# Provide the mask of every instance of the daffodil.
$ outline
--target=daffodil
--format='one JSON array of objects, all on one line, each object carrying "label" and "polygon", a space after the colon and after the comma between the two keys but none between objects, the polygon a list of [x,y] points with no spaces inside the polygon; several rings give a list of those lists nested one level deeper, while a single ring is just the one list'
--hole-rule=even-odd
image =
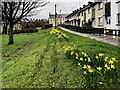
[{"label": "daffodil", "polygon": [[83,58],[80,58],[81,61],[83,61]]},{"label": "daffodil", "polygon": [[63,52],[66,53],[66,51]]},{"label": "daffodil", "polygon": [[105,56],[104,55],[103,53],[99,53],[100,58],[101,56]]},{"label": "daffodil", "polygon": [[66,46],[62,47],[65,48],[65,47]]},{"label": "daffodil", "polygon": [[91,62],[90,58],[88,58],[88,62]]},{"label": "daffodil", "polygon": [[87,68],[90,69],[92,67],[89,65],[87,65]]},{"label": "daffodil", "polygon": [[108,70],[110,70],[110,67],[107,67]]},{"label": "daffodil", "polygon": [[82,55],[84,55],[84,52],[82,52]]},{"label": "daffodil", "polygon": [[84,60],[87,61],[87,59]]},{"label": "daffodil", "polygon": [[111,59],[114,61],[117,59],[113,58]]},{"label": "daffodil", "polygon": [[102,68],[101,67],[97,67],[97,68],[100,72]]},{"label": "daffodil", "polygon": [[110,59],[109,64],[113,64],[113,61],[111,60]]},{"label": "daffodil", "polygon": [[73,52],[71,52],[70,55],[73,55]]},{"label": "daffodil", "polygon": [[70,49],[70,45],[68,48]]},{"label": "daffodil", "polygon": [[78,57],[75,58],[78,59]]},{"label": "daffodil", "polygon": [[68,51],[70,49],[66,48],[65,47],[65,51]]},{"label": "daffodil", "polygon": [[100,57],[96,56],[96,60],[97,59]]},{"label": "daffodil", "polygon": [[107,69],[108,65],[106,63],[104,67],[106,67]]},{"label": "daffodil", "polygon": [[87,67],[85,64],[83,68],[86,69]]},{"label": "daffodil", "polygon": [[78,66],[80,66],[80,63],[78,61]]},{"label": "daffodil", "polygon": [[88,70],[91,74],[93,71],[92,69],[88,69]]},{"label": "daffodil", "polygon": [[86,70],[85,72],[84,70],[84,74],[87,74]]},{"label": "daffodil", "polygon": [[87,54],[85,52],[84,57],[87,57]]},{"label": "daffodil", "polygon": [[111,68],[114,69],[115,69],[114,65],[111,65]]},{"label": "daffodil", "polygon": [[79,54],[75,53],[77,57],[79,56],[77,55]]},{"label": "daffodil", "polygon": [[103,60],[107,61],[108,57],[104,57],[106,58]]},{"label": "daffodil", "polygon": [[101,82],[99,82],[99,84],[104,84]]}]

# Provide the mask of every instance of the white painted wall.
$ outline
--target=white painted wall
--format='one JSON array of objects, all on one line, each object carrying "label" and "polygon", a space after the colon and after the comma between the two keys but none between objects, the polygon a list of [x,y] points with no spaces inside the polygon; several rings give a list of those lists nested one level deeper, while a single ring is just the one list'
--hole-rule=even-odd
[{"label": "white painted wall", "polygon": [[116,4],[117,0],[111,0],[111,24],[110,25],[106,24],[106,19],[105,21],[105,25],[106,29],[114,29],[118,30],[119,27],[115,25],[118,24],[118,15],[116,14],[120,13],[120,9],[117,8],[120,8],[119,4],[120,5],[120,2],[118,5],[117,2]]}]

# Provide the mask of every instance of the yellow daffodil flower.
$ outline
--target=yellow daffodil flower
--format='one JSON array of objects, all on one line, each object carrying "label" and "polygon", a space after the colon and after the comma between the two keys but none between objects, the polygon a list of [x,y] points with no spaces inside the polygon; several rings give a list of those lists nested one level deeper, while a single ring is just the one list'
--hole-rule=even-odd
[{"label": "yellow daffodil flower", "polygon": [[85,72],[84,70],[84,74],[87,74],[86,70]]},{"label": "yellow daffodil flower", "polygon": [[97,68],[100,72],[102,68],[101,67],[97,67]]},{"label": "yellow daffodil flower", "polygon": [[82,55],[84,55],[84,52],[82,52]]},{"label": "yellow daffodil flower", "polygon": [[73,55],[73,52],[71,52],[70,55]]},{"label": "yellow daffodil flower", "polygon": [[68,48],[70,49],[70,45]]},{"label": "yellow daffodil flower", "polygon": [[87,68],[90,69],[92,67],[88,65],[87,64]]},{"label": "yellow daffodil flower", "polygon": [[94,71],[91,69],[87,70],[91,73]]},{"label": "yellow daffodil flower", "polygon": [[110,67],[107,67],[108,70],[110,70]]},{"label": "yellow daffodil flower", "polygon": [[85,64],[83,68],[86,69],[87,68]]},{"label": "yellow daffodil flower", "polygon": [[114,61],[117,59],[113,58],[111,59]]},{"label": "yellow daffodil flower", "polygon": [[81,61],[83,61],[83,58],[80,58]]},{"label": "yellow daffodil flower", "polygon": [[100,57],[96,56],[96,60],[97,59]]},{"label": "yellow daffodil flower", "polygon": [[87,61],[87,59],[84,60]]},{"label": "yellow daffodil flower", "polygon": [[78,57],[75,58],[78,59]]},{"label": "yellow daffodil flower", "polygon": [[111,60],[110,59],[109,64],[113,64],[113,61]]},{"label": "yellow daffodil flower", "polygon": [[75,53],[77,57],[79,56],[77,55],[79,54]]},{"label": "yellow daffodil flower", "polygon": [[114,65],[111,65],[111,68],[114,69],[115,69]]},{"label": "yellow daffodil flower", "polygon": [[107,61],[108,60],[108,56],[107,58],[106,56],[104,60]]},{"label": "yellow daffodil flower", "polygon": [[87,57],[87,54],[85,52],[84,57]]},{"label": "yellow daffodil flower", "polygon": [[104,67],[106,67],[107,69],[108,65],[106,63]]},{"label": "yellow daffodil flower", "polygon": [[91,62],[90,58],[88,58],[88,62]]},{"label": "yellow daffodil flower", "polygon": [[68,51],[70,49],[66,48],[65,47],[65,51]]},{"label": "yellow daffodil flower", "polygon": [[78,66],[80,66],[80,63],[78,61]]},{"label": "yellow daffodil flower", "polygon": [[66,51],[63,52],[66,53]]},{"label": "yellow daffodil flower", "polygon": [[99,82],[99,84],[104,84],[101,82]]},{"label": "yellow daffodil flower", "polygon": [[62,47],[65,48],[65,47],[66,46]]},{"label": "yellow daffodil flower", "polygon": [[104,56],[104,54],[103,53],[99,53],[99,56]]}]

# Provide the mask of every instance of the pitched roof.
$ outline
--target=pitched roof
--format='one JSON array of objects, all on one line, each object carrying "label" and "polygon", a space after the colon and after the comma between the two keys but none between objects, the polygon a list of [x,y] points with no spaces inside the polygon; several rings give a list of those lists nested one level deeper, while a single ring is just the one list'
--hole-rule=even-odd
[{"label": "pitched roof", "polygon": [[[57,18],[64,18],[69,14],[57,14]],[[49,18],[55,18],[55,15],[51,14],[50,13]]]}]

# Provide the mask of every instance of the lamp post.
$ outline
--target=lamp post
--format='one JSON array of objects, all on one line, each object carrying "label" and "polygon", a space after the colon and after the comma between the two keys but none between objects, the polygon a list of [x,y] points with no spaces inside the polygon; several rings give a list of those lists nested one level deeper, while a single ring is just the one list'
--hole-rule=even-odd
[{"label": "lamp post", "polygon": [[55,5],[55,30],[56,28],[56,3]]},{"label": "lamp post", "polygon": [[62,18],[61,13],[61,9],[60,11],[60,25],[61,27],[62,19],[61,21]]}]

